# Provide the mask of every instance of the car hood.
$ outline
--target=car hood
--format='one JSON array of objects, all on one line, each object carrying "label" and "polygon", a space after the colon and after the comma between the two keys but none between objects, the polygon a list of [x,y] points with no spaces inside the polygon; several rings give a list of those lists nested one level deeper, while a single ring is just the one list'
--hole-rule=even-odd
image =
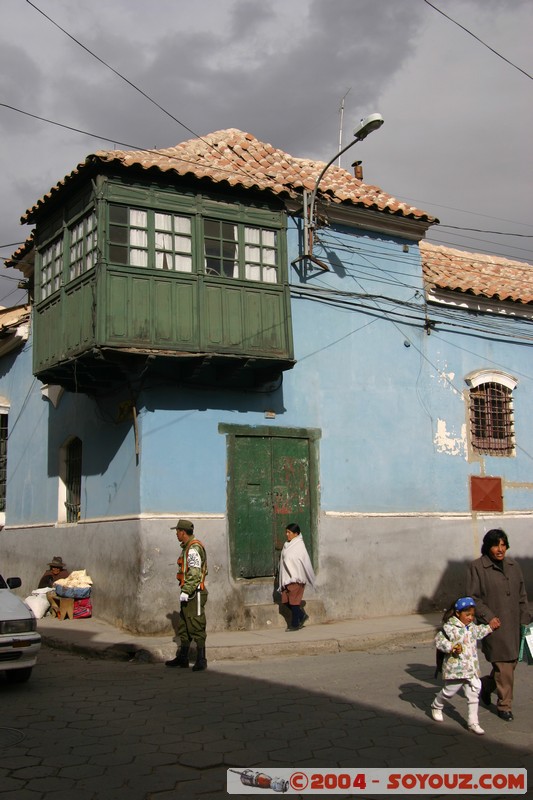
[{"label": "car hood", "polygon": [[0,620],[5,620],[26,619],[32,617],[31,611],[21,599],[15,595],[8,589],[0,589]]}]

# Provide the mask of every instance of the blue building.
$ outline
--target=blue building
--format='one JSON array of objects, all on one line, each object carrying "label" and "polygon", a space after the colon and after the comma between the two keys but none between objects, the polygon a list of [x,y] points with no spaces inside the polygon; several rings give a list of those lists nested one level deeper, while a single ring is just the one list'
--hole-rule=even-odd
[{"label": "blue building", "polygon": [[461,590],[466,563],[477,556],[485,529],[504,526],[527,575],[531,575],[533,487],[530,360],[532,299],[529,264],[432,246],[422,240],[436,219],[333,165],[320,180],[312,217],[309,198],[325,164],[293,157],[233,128],[160,151],[101,151],[92,155],[36,202],[22,218],[34,231],[7,265],[23,270],[31,297],[31,330],[26,330],[27,307],[0,329],[11,342],[9,351],[0,350],[5,522],[0,538],[2,562],[31,586],[53,554],[61,554],[70,569],[85,568],[94,580],[94,613],[114,624],[146,634],[169,629],[177,598],[175,579],[176,539],[170,528],[179,516],[190,518],[209,553],[209,626],[214,630],[283,624],[274,601],[276,564],[287,522],[299,522],[316,568],[319,590],[306,596],[311,620],[387,615],[442,607]]}]

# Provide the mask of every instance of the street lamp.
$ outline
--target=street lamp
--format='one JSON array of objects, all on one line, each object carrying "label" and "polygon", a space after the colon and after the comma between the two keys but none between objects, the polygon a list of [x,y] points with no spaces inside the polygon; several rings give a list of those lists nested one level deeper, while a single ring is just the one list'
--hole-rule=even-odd
[{"label": "street lamp", "polygon": [[315,207],[316,197],[319,185],[325,173],[334,162],[351,147],[356,143],[363,140],[372,132],[378,129],[383,125],[384,120],[380,113],[374,113],[361,120],[359,125],[355,129],[353,133],[354,138],[329,161],[323,169],[317,179],[310,198],[309,204],[304,201],[305,210],[304,229],[304,258],[309,258],[314,261],[316,260],[321,268],[328,269],[325,265],[314,258],[312,253],[315,227]]}]

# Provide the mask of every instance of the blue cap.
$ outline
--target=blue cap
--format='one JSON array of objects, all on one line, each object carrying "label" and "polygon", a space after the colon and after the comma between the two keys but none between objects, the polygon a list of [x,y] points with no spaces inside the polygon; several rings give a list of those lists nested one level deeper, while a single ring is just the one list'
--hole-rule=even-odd
[{"label": "blue cap", "polygon": [[468,596],[466,597],[462,597],[457,600],[455,604],[455,608],[458,612],[468,608],[475,607],[476,604],[473,598]]}]

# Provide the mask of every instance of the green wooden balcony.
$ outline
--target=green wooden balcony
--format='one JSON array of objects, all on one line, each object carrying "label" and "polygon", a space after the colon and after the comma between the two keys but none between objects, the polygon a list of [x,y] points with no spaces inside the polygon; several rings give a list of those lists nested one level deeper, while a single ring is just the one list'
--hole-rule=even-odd
[{"label": "green wooden balcony", "polygon": [[108,391],[128,377],[146,370],[171,381],[225,386],[248,387],[272,381],[294,365],[288,292],[282,285],[255,284],[212,276],[133,269],[128,267],[98,265],[38,304],[34,310],[34,373],[42,382],[59,384],[70,390],[95,394]]}]

